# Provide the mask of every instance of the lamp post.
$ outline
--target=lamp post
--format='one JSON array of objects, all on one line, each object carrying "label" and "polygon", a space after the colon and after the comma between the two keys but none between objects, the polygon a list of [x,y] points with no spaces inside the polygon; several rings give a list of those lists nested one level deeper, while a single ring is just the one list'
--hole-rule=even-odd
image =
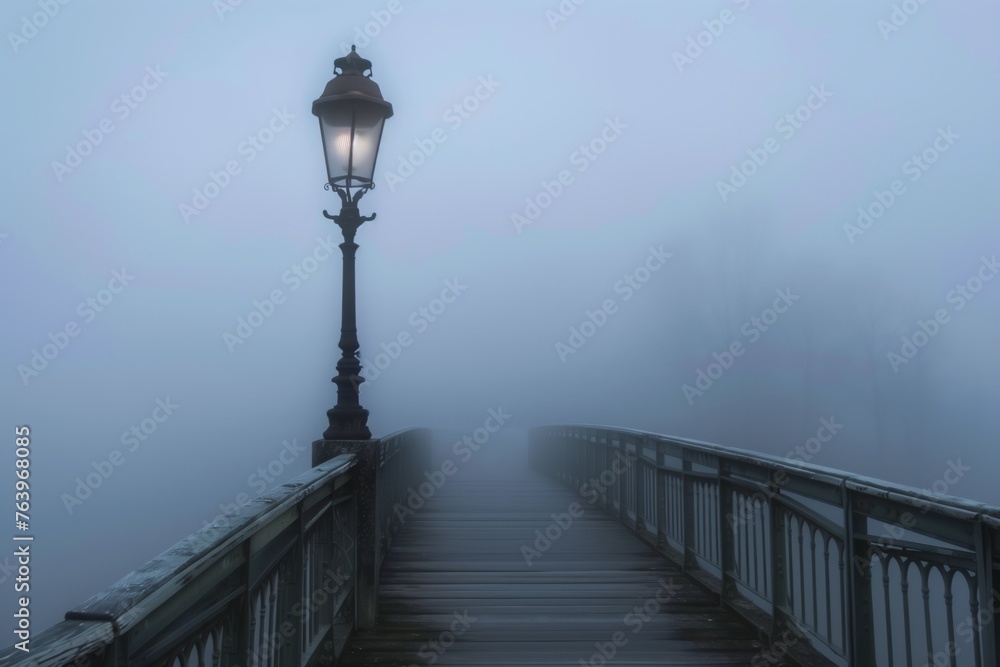
[{"label": "lamp post", "polygon": [[355,276],[355,256],[358,246],[354,241],[358,229],[364,222],[374,219],[376,214],[361,217],[357,202],[374,185],[373,177],[384,121],[393,115],[392,106],[383,99],[379,87],[371,78],[372,63],[360,56],[353,45],[351,53],[334,61],[334,78],[328,82],[322,95],[313,102],[312,111],[319,119],[328,177],[325,189],[332,189],[339,195],[342,205],[339,215],[331,215],[324,209],[323,216],[334,221],[343,230],[344,242],[340,245],[343,255],[342,325],[339,346],[343,354],[336,366],[338,374],[332,380],[337,386],[337,405],[327,412],[330,427],[322,434],[325,440],[366,440],[372,437],[367,425],[368,411],[359,404],[359,386],[365,380],[360,375],[359,345],[356,322]]}]

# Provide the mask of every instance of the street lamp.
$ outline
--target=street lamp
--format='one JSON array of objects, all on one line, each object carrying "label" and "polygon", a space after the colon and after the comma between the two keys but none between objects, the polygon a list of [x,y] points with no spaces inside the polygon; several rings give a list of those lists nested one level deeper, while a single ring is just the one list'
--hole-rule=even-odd
[{"label": "street lamp", "polygon": [[340,197],[342,205],[339,215],[331,215],[324,209],[323,216],[336,222],[343,232],[344,242],[340,245],[343,255],[342,326],[339,346],[343,354],[336,367],[338,374],[332,380],[337,386],[337,405],[327,412],[330,426],[323,434],[324,440],[366,440],[372,437],[367,425],[368,411],[360,406],[358,386],[365,380],[360,375],[361,366],[358,356],[359,345],[356,326],[355,281],[355,255],[358,247],[354,240],[357,230],[364,222],[374,219],[376,215],[361,217],[357,203],[367,190],[374,187],[373,177],[384,121],[393,115],[392,106],[383,99],[379,87],[371,78],[372,63],[360,56],[353,45],[351,53],[334,61],[334,78],[328,82],[322,96],[313,102],[312,111],[319,119],[328,177],[325,189],[333,189]]}]

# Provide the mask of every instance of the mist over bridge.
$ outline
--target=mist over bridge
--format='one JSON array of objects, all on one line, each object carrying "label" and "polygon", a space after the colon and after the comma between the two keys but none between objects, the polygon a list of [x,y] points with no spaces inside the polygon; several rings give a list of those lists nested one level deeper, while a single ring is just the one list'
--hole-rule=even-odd
[{"label": "mist over bridge", "polygon": [[587,426],[549,426],[518,434],[497,429],[480,439],[413,428],[375,441],[316,441],[312,470],[195,533],[66,614],[66,620],[32,638],[30,654],[11,647],[0,656],[4,665],[555,665],[765,665],[996,665],[1000,509],[738,449],[622,429]]}]

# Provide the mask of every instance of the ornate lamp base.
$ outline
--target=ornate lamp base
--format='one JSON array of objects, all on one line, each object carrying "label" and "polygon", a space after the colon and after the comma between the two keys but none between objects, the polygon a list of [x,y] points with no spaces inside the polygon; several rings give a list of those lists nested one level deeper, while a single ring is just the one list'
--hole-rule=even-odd
[{"label": "ornate lamp base", "polygon": [[346,407],[338,406],[326,411],[330,424],[329,428],[323,433],[323,440],[366,440],[371,439],[371,433],[367,425],[367,421],[369,414],[369,410],[359,407]]}]

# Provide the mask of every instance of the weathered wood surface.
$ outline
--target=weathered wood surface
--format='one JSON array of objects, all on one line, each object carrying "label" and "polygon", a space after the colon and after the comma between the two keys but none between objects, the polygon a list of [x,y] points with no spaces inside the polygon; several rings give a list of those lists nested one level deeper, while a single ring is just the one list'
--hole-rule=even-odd
[{"label": "weathered wood surface", "polygon": [[[349,643],[342,663],[350,666],[473,665],[601,665],[613,648],[609,665],[747,665],[765,649],[751,629],[734,616],[721,612],[712,597],[598,508],[570,493],[554,482],[528,468],[523,442],[495,436],[466,462],[440,447],[434,463],[450,458],[458,469],[423,507],[407,518],[382,568],[377,628],[356,634]],[[583,512],[528,564],[522,546],[536,548],[537,530],[556,534],[554,515],[565,514],[576,501]],[[647,604],[656,611],[645,616],[637,613]]]},{"label": "weathered wood surface", "polygon": [[[11,646],[0,648],[0,665],[5,667],[11,665],[30,667],[53,665],[77,665],[81,667],[97,667],[102,664],[105,653],[105,647],[113,641],[115,633],[112,623],[105,622],[65,621],[31,637],[28,653]],[[14,636],[8,633],[4,639]]]}]

